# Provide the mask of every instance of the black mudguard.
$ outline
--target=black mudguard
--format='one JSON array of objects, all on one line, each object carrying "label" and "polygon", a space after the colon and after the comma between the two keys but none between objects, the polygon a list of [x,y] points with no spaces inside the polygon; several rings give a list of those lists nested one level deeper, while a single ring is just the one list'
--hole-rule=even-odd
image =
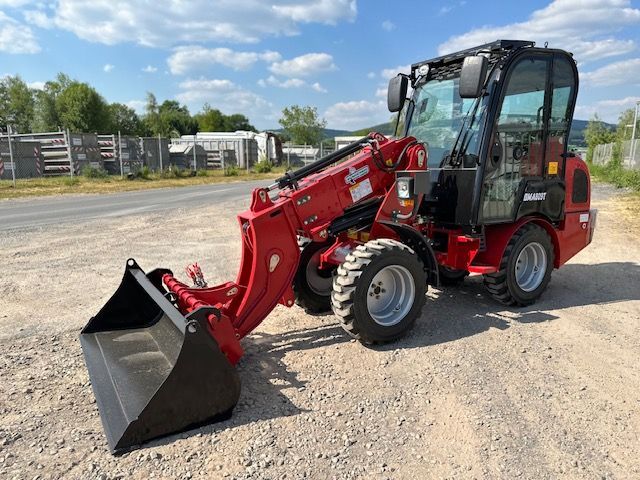
[{"label": "black mudguard", "polygon": [[397,223],[390,221],[380,221],[381,224],[393,230],[400,237],[401,241],[415,251],[420,257],[427,271],[428,277],[428,284],[437,287],[439,286],[439,272],[437,260],[434,252],[429,242],[429,239],[424,236],[418,231],[409,225]]}]

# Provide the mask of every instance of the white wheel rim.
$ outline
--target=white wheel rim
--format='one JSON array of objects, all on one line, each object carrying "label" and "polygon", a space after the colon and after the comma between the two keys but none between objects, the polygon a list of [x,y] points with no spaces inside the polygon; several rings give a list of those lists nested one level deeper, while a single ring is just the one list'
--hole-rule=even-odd
[{"label": "white wheel rim", "polygon": [[522,249],[517,258],[515,268],[515,276],[517,285],[525,292],[530,292],[539,287],[543,280],[547,269],[547,258],[546,251],[540,243],[533,242],[528,244]]},{"label": "white wheel rim", "polygon": [[324,250],[320,250],[313,254],[305,269],[306,280],[309,287],[315,294],[322,296],[330,296],[332,289],[333,279],[331,275],[327,276],[324,276],[319,273],[318,268],[320,261],[320,256]]},{"label": "white wheel rim", "polygon": [[367,306],[369,314],[377,324],[387,327],[398,324],[409,312],[414,302],[416,290],[413,277],[407,268],[399,265],[390,265],[380,270],[374,277],[368,288],[367,295]]}]

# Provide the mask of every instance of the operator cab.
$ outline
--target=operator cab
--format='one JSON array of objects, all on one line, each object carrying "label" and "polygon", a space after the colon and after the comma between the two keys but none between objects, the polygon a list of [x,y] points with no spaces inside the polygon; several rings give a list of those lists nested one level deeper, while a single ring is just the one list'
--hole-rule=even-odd
[{"label": "operator cab", "polygon": [[[419,211],[443,226],[457,226],[472,234],[482,225],[513,222],[525,215],[539,214],[553,223],[564,218],[565,194],[565,163],[570,154],[567,150],[568,139],[578,87],[578,76],[575,62],[569,53],[559,50],[535,47],[533,42],[500,40],[495,42],[412,65],[410,75],[400,75],[390,81],[388,98],[390,111],[399,111],[397,133],[415,137],[427,147],[431,184],[430,192]],[[408,99],[406,92],[409,82],[413,91]]]}]

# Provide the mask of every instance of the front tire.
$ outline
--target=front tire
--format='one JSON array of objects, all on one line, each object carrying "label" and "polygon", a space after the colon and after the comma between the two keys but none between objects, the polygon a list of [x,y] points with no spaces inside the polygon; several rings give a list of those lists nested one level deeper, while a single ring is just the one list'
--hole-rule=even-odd
[{"label": "front tire", "polygon": [[386,343],[400,338],[411,328],[420,314],[424,304],[427,285],[427,277],[421,260],[411,248],[397,241],[389,239],[377,239],[358,246],[338,268],[333,284],[331,299],[333,311],[348,334],[366,344]]},{"label": "front tire", "polygon": [[533,304],[541,295],[549,283],[554,263],[554,249],[550,237],[544,229],[537,225],[529,223],[525,225],[512,236],[504,252],[498,272],[484,275],[484,283],[488,291],[494,299],[505,305],[513,305],[524,306]]},{"label": "front tire", "polygon": [[293,288],[296,296],[296,304],[303,308],[306,313],[314,315],[326,313],[331,311],[331,297],[334,269],[319,269],[320,255],[332,245],[332,242],[323,243],[299,242],[301,249],[298,269],[294,278]]}]

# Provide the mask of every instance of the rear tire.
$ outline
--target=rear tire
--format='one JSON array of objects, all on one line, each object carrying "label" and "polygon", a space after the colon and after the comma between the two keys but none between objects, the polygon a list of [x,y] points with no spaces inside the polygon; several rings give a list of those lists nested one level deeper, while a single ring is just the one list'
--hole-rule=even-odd
[{"label": "rear tire", "polygon": [[524,306],[532,304],[540,297],[549,283],[554,263],[554,249],[550,238],[544,229],[536,225],[530,223],[525,225],[512,236],[504,252],[498,272],[484,275],[484,284],[488,291],[494,299],[505,305],[515,305]]},{"label": "rear tire", "polygon": [[453,286],[461,284],[464,280],[469,274],[469,272],[465,270],[459,270],[439,265],[439,276],[440,284],[444,286]]},{"label": "rear tire", "polygon": [[307,241],[303,243],[298,240],[301,247],[300,258],[298,269],[294,278],[293,288],[296,296],[296,304],[303,308],[307,314],[323,314],[331,311],[331,295],[334,269],[330,270],[322,270],[318,269],[320,254],[331,246],[333,242],[321,243],[311,243]]},{"label": "rear tire", "polygon": [[427,285],[427,276],[421,260],[411,248],[397,241],[389,239],[377,239],[358,246],[338,268],[333,284],[331,299],[333,311],[348,334],[366,344],[386,343],[400,338],[412,327],[424,304]]}]

